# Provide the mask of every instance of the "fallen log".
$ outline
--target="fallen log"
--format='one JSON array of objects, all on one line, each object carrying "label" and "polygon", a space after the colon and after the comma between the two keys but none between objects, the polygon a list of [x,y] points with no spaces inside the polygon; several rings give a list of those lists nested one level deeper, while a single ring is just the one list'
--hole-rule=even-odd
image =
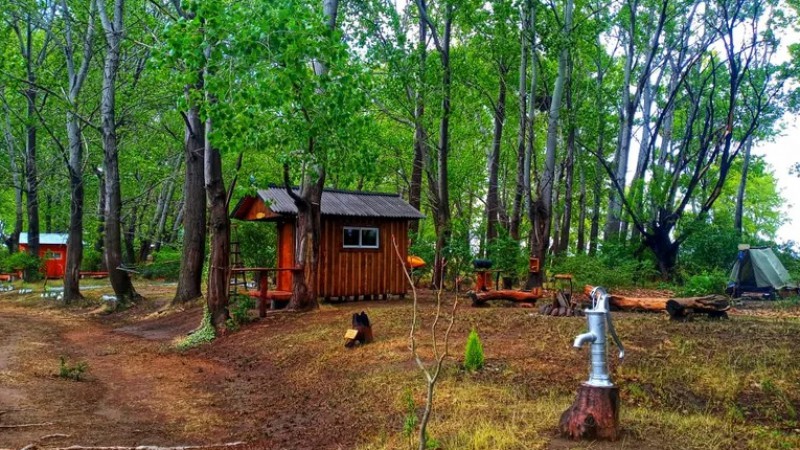
[{"label": "fallen log", "polygon": [[466,293],[472,300],[472,306],[484,306],[487,301],[492,300],[507,300],[516,302],[535,303],[541,296],[541,292],[538,288],[531,291],[505,290],[498,290],[481,292],[469,291]]},{"label": "fallen log", "polygon": [[685,320],[689,318],[692,313],[703,313],[707,314],[709,318],[727,318],[727,312],[730,308],[729,302],[727,298],[721,295],[709,295],[711,296],[677,299],[671,299],[667,301],[666,309],[670,316],[671,320]]},{"label": "fallen log", "polygon": [[[614,308],[625,311],[668,311],[672,320],[683,320],[693,313],[705,313],[714,318],[727,317],[726,311],[730,309],[730,304],[728,298],[722,295],[715,294],[701,297],[673,298],[637,298],[614,295],[609,295],[609,304]],[[583,291],[588,295],[595,287],[586,284]]]}]

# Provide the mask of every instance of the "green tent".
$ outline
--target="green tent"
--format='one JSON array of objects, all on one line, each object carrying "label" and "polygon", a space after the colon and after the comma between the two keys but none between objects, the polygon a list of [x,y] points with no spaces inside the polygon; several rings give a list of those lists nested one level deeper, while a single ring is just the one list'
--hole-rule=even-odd
[{"label": "green tent", "polygon": [[746,248],[740,249],[729,278],[730,282],[729,287],[732,291],[734,297],[738,297],[742,292],[765,292],[769,293],[784,289],[797,289],[797,284],[792,281],[789,274],[770,247],[763,247],[759,248]]}]

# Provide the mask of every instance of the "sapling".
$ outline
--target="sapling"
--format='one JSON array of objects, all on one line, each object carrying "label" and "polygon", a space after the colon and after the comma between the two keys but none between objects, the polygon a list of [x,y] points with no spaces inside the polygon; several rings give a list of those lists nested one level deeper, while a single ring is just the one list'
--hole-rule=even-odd
[{"label": "sapling", "polygon": [[482,343],[475,329],[472,329],[467,340],[465,351],[464,366],[467,371],[476,371],[482,369],[484,365],[484,355]]},{"label": "sapling", "polygon": [[[455,313],[459,302],[457,295],[454,301],[447,326],[444,334],[441,351],[437,342],[437,326],[442,315],[442,305],[443,283],[440,283],[436,293],[436,310],[431,328],[431,339],[433,354],[433,361],[427,364],[423,361],[418,352],[416,335],[418,316],[418,295],[411,274],[405,260],[400,252],[394,236],[391,237],[397,256],[412,290],[412,318],[410,336],[410,349],[416,363],[424,375],[426,382],[426,396],[424,412],[419,422],[419,450],[427,450],[429,439],[427,432],[427,427],[433,408],[433,399],[435,387],[440,375],[444,359],[448,356],[449,346],[449,337],[455,321]],[[444,271],[444,264],[438,270]]]}]

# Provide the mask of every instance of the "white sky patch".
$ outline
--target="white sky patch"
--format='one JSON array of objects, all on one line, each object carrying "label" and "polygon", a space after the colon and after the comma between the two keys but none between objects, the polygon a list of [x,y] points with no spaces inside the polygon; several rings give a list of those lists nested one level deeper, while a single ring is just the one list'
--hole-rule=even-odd
[{"label": "white sky patch", "polygon": [[789,173],[791,165],[800,162],[800,152],[798,148],[800,144],[800,127],[796,116],[788,115],[783,118],[786,125],[783,133],[772,142],[761,143],[755,146],[753,150],[754,154],[763,156],[773,169],[782,195],[785,201],[780,209],[786,221],[778,231],[777,235],[778,241],[784,241],[792,240],[800,243],[800,176]]}]

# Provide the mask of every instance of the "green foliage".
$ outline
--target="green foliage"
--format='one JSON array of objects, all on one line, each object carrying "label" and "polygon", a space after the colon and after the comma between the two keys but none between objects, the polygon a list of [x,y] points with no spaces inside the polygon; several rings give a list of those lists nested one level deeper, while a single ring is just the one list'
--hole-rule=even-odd
[{"label": "green foliage", "polygon": [[719,271],[712,271],[708,272],[703,272],[699,274],[690,276],[685,282],[676,295],[679,297],[688,297],[701,296],[713,294],[723,294],[727,283],[727,275]]},{"label": "green foliage", "polygon": [[176,344],[176,348],[179,350],[185,350],[214,340],[216,336],[215,330],[211,322],[211,316],[207,307],[204,307],[204,313],[199,328],[197,329],[191,334],[180,340]]},{"label": "green foliage", "polygon": [[242,221],[237,223],[232,235],[232,241],[238,241],[242,260],[246,267],[276,267],[277,227],[272,223]]},{"label": "green foliage", "polygon": [[[26,252],[16,252],[18,253],[0,255],[0,272],[11,272],[19,270],[26,272],[32,270],[40,273],[43,268],[43,262],[38,257],[31,255]],[[34,280],[26,280],[29,281],[36,281]]]},{"label": "green foliage", "polygon": [[153,262],[146,265],[142,270],[142,276],[148,279],[164,279],[168,281],[174,281],[178,279],[180,267],[181,252],[175,249],[167,248],[163,248],[158,253],[153,254]]},{"label": "green foliage", "polygon": [[527,271],[527,259],[525,253],[520,245],[520,242],[512,238],[504,228],[500,227],[497,238],[487,245],[487,254],[493,263],[493,268],[502,270],[504,276],[510,276],[515,277],[524,271]]},{"label": "green foliage", "polygon": [[83,255],[83,259],[81,263],[81,271],[88,271],[90,272],[99,271],[102,265],[103,261],[103,254],[97,251],[92,247],[90,248],[84,248]]},{"label": "green foliage", "polygon": [[59,377],[63,379],[68,379],[76,381],[81,381],[84,374],[88,369],[88,364],[85,362],[80,362],[73,364],[69,364],[65,356],[60,357],[59,373]]},{"label": "green foliage", "polygon": [[681,247],[679,255],[679,264],[682,271],[690,276],[699,272],[721,270],[730,270],[738,251],[737,246],[740,240],[735,230],[729,226],[721,226],[715,223],[695,222],[692,227],[691,233]]},{"label": "green foliage", "polygon": [[472,329],[468,337],[465,349],[464,366],[467,371],[476,371],[482,369],[485,361],[482,343],[475,329]]},{"label": "green foliage", "polygon": [[228,321],[228,328],[235,329],[253,320],[250,312],[255,306],[255,300],[251,297],[247,295],[236,295],[231,297],[231,302],[229,306],[229,309],[231,317]]},{"label": "green foliage", "polygon": [[550,274],[563,273],[569,273],[573,275],[577,286],[588,284],[603,286],[608,288],[646,285],[647,283],[657,279],[659,275],[653,259],[644,257],[640,259],[636,258],[634,248],[620,245],[605,244],[601,252],[595,256],[577,255],[558,258],[554,260]]}]

